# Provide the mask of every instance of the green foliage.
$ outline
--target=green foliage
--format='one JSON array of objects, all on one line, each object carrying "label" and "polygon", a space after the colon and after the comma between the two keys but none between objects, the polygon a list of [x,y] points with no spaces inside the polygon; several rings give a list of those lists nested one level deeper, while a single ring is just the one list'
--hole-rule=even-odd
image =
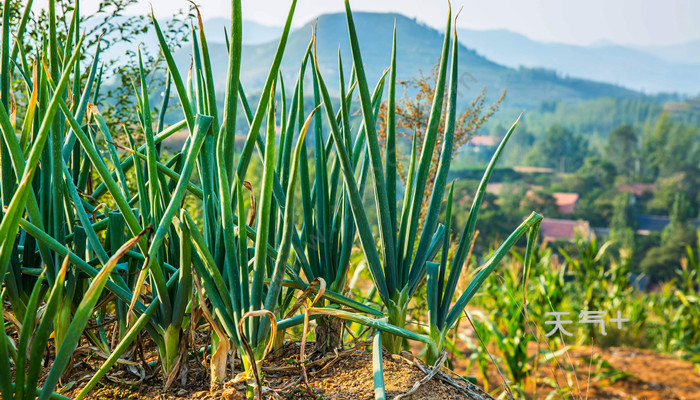
[{"label": "green foliage", "polygon": [[[536,137],[541,137],[551,125],[560,125],[574,132],[585,134],[589,139],[605,140],[612,130],[623,125],[630,125],[638,129],[643,127],[647,122],[656,120],[664,111],[664,103],[667,99],[661,96],[655,97],[650,96],[631,99],[618,97],[601,97],[575,102],[566,101],[555,97],[551,101],[541,102],[538,108],[530,112],[523,124],[524,128]],[[505,109],[491,121],[500,123],[504,120],[518,114],[519,110]],[[680,121],[680,119],[674,116],[674,120]],[[692,121],[685,120],[684,122],[693,123]],[[697,122],[697,114],[695,116]]]},{"label": "green foliage", "polygon": [[523,283],[518,262],[512,262],[504,269],[502,274],[496,274],[490,277],[488,283],[483,287],[486,297],[483,302],[485,307],[490,311],[487,318],[482,322],[491,332],[493,339],[493,343],[496,347],[503,367],[514,386],[522,386],[525,380],[531,373],[534,367],[532,361],[536,355],[528,353],[527,347],[529,342],[537,340],[536,332],[528,320],[527,310],[522,298],[518,298],[517,293],[524,289],[519,286]]},{"label": "green foliage", "polygon": [[[69,283],[56,312],[54,333],[58,347],[73,341],[77,334],[70,321],[91,319],[96,298],[82,281],[102,282],[114,296],[118,343],[108,341],[104,327],[86,335],[91,342],[110,357],[77,397],[82,399],[145,329],[157,347],[167,386],[174,380],[187,356],[182,342],[200,321],[188,319],[200,310],[212,327],[212,383],[224,380],[226,358],[231,344],[242,357],[249,380],[249,396],[259,384],[258,366],[273,344],[278,318],[284,317],[297,289],[306,289],[314,277],[330,283],[322,297],[378,317],[384,314],[336,292],[343,290],[356,230],[385,305],[390,323],[336,309],[309,309],[309,313],[359,322],[389,333],[389,348],[398,349],[401,337],[427,342],[436,353],[442,349],[435,338],[404,330],[406,305],[425,276],[426,266],[443,247],[440,272],[441,287],[431,320],[438,330],[447,331],[488,274],[526,231],[532,240],[541,216],[534,214],[511,235],[472,282],[453,308],[449,308],[473,232],[486,183],[514,126],[496,152],[477,193],[448,278],[449,229],[438,225],[450,165],[456,116],[457,80],[457,41],[453,42],[447,115],[439,166],[433,177],[429,175],[445,90],[450,39],[448,23],[432,112],[420,160],[414,148],[409,193],[399,216],[397,212],[396,171],[383,165],[392,162],[390,150],[384,160],[377,141],[375,118],[383,87],[383,77],[371,97],[349,6],[347,12],[354,68],[347,95],[342,74],[339,82],[343,99],[340,114],[335,114],[314,53],[314,102],[324,106],[331,134],[326,142],[319,113],[316,117],[313,165],[306,150],[305,134],[313,117],[304,118],[304,72],[311,45],[303,59],[291,107],[287,108],[283,82],[276,84],[295,6],[294,1],[256,109],[251,108],[240,84],[241,66],[240,3],[233,2],[224,116],[219,118],[209,48],[201,22],[192,32],[193,73],[186,83],[177,67],[167,35],[152,15],[151,20],[169,76],[167,86],[176,94],[184,120],[165,129],[163,112],[170,102],[167,92],[158,111],[152,105],[154,60],[138,52],[138,81],[133,84],[137,109],[135,123],[127,127],[128,147],[115,143],[113,122],[92,105],[103,76],[98,70],[99,46],[87,74],[86,86],[81,91],[80,72],[71,73],[85,47],[79,36],[79,8],[72,9],[71,29],[64,36],[57,31],[56,2],[49,2],[49,44],[34,43],[35,54],[49,58],[47,75],[38,70],[33,77],[18,64],[12,65],[24,75],[28,101],[22,134],[16,136],[7,100],[0,114],[8,157],[2,156],[2,195],[8,206],[1,225],[0,265],[12,272],[5,281],[8,296],[19,315],[32,317],[33,306],[21,276],[46,263],[48,283],[54,284],[57,273],[51,262],[66,256],[86,277],[71,269],[66,278]],[[378,252],[362,199],[367,173],[372,173],[381,246]],[[236,165],[233,161],[237,103],[239,99],[250,128]],[[359,92],[363,123],[353,143],[348,110],[355,86]],[[189,133],[181,151],[167,157],[159,148],[163,140],[184,127]],[[295,223],[294,200],[299,172],[307,197],[302,197],[304,223],[300,236]],[[258,191],[245,180],[256,147],[263,167]],[[9,20],[3,23],[3,72],[9,68]],[[424,190],[430,178],[432,193],[425,220],[419,221]],[[281,89],[281,139],[277,142],[276,88]],[[73,94],[82,96],[73,111],[63,99],[70,82]],[[390,110],[394,109],[396,73],[390,75]],[[37,104],[42,105],[34,133],[29,124]],[[128,259],[116,267],[108,259],[128,253]],[[198,222],[185,206],[196,199]],[[106,319],[107,306],[94,313],[98,322]],[[89,298],[93,307],[72,307],[83,298]],[[293,317],[279,322],[284,328],[299,322]],[[144,225],[153,227],[152,237],[142,237]],[[2,100],[8,99],[9,83],[4,81]],[[255,197],[246,202],[243,189],[251,190]],[[126,242],[138,250],[120,252]],[[38,185],[31,185],[33,173],[39,173]],[[137,137],[143,137],[146,143],[137,148]],[[151,288],[151,297],[142,297],[145,288]],[[18,257],[17,239],[24,250]],[[342,171],[344,186],[337,182]]]},{"label": "green foliage", "polygon": [[613,129],[608,136],[605,152],[607,159],[613,162],[616,168],[620,173],[632,176],[637,172],[638,148],[638,139],[633,127],[628,124]]},{"label": "green foliage", "polygon": [[[600,245],[595,237],[588,240],[582,237],[577,237],[576,242],[577,254],[573,255],[563,250],[559,251],[564,258],[572,274],[583,289],[576,294],[575,303],[580,310],[595,311],[599,311],[604,310],[603,305],[606,298],[608,282],[606,278],[605,261],[606,253],[610,245],[610,241]],[[601,334],[599,331],[599,326],[595,324],[585,324],[586,333],[584,340],[592,342],[599,343]]]},{"label": "green foliage", "polygon": [[635,227],[635,222],[633,218],[633,211],[631,205],[631,196],[627,193],[621,193],[615,198],[613,206],[613,213],[610,225],[610,238],[615,242],[617,247],[626,249],[630,251],[634,251],[635,241],[634,243]]},{"label": "green foliage", "polygon": [[[51,317],[56,313],[63,296],[69,258],[66,257],[56,277],[56,281],[49,293],[42,316],[38,319],[40,303],[46,292],[43,287],[44,277],[43,272],[34,286],[19,333],[19,341],[16,348],[11,351],[16,369],[14,374],[15,382],[11,384],[8,351],[9,339],[6,334],[2,317],[0,321],[3,325],[3,330],[0,334],[0,369],[3,373],[3,377],[0,381],[0,391],[4,398],[11,398],[13,393],[15,399],[34,399],[37,395],[34,388],[38,388],[38,381],[42,362],[52,328]],[[108,279],[119,259],[135,245],[142,235],[140,234],[122,246],[95,277],[85,292],[83,298],[78,305],[72,318],[67,325],[65,336],[60,344],[58,344],[55,358],[38,395],[39,400],[45,400],[52,396],[61,376],[71,361],[73,352],[77,346]],[[29,350],[29,339],[33,341]],[[2,302],[4,296],[0,296]]]},{"label": "green foliage", "polygon": [[674,121],[668,114],[662,114],[653,126],[647,126],[642,135],[642,149],[641,153],[643,172],[647,179],[655,179],[659,177],[665,177],[680,173],[692,173],[697,176],[697,163],[700,147],[697,127]]},{"label": "green foliage", "polygon": [[[511,221],[526,208],[535,209],[547,217],[586,221],[596,233],[607,228],[616,247],[620,246],[631,250],[631,269],[637,273],[644,272],[656,283],[673,278],[673,266],[683,254],[685,246],[694,243],[696,218],[700,213],[700,172],[696,164],[700,142],[696,127],[660,110],[648,115],[647,119],[612,127],[608,131],[586,132],[584,141],[589,141],[589,151],[564,149],[581,141],[576,139],[569,143],[562,143],[574,131],[561,128],[567,125],[550,125],[541,139],[536,141],[530,159],[524,160],[531,164],[551,167],[556,172],[518,172],[518,183],[496,188],[484,215],[491,213],[505,214],[484,229],[490,244],[507,236],[508,231],[503,221]],[[541,146],[555,144],[559,150],[547,150],[550,154],[565,154],[559,161],[571,160],[571,154],[581,162],[581,153],[586,156],[576,171],[555,164],[554,157],[536,157],[533,152],[541,150]],[[549,195],[555,192],[567,192],[579,194],[579,198],[572,213],[562,216]],[[683,198],[684,223],[675,223],[661,234],[664,216],[671,216],[676,198],[680,194]],[[608,102],[601,100],[597,104],[606,104],[624,115],[637,113],[635,103]],[[524,123],[528,127],[541,120],[540,115],[531,113]],[[523,152],[513,155],[506,152],[506,162],[517,161]],[[591,103],[580,104],[580,109],[599,110]],[[461,194],[467,183],[459,183],[457,187]],[[638,227],[636,220],[651,221]],[[585,134],[573,134],[574,138],[583,138]],[[624,200],[621,193],[629,193],[628,200]],[[557,110],[556,104],[544,108]],[[579,117],[571,115],[572,124]]]},{"label": "green foliage", "polygon": [[640,270],[657,282],[668,281],[675,275],[674,269],[680,259],[685,256],[687,247],[695,245],[697,238],[696,229],[692,224],[689,213],[689,203],[682,193],[677,193],[671,213],[669,225],[661,232],[661,246],[650,249],[645,255],[640,264]]},{"label": "green foliage", "polygon": [[616,384],[615,382],[629,378],[635,377],[629,373],[618,369],[597,354],[590,358],[582,358],[582,361],[590,365],[595,365],[592,373],[590,374],[601,380],[605,380],[610,385]]},{"label": "green foliage", "polygon": [[[315,74],[350,198],[350,204],[366,259],[381,300],[387,308],[388,323],[402,329],[406,322],[406,309],[418,286],[428,271],[428,292],[432,343],[429,345],[428,362],[433,361],[442,349],[443,338],[488,274],[493,270],[504,255],[526,231],[535,237],[541,216],[534,213],[514,231],[458,300],[454,307],[450,307],[461,269],[467,255],[467,249],[472,240],[486,185],[501,152],[517,123],[507,133],[488,166],[476,195],[456,251],[449,277],[445,280],[450,236],[448,220],[445,227],[439,227],[438,222],[452,156],[456,116],[458,45],[455,37],[452,42],[449,88],[445,86],[448,67],[451,15],[448,19],[437,76],[433,101],[422,150],[418,159],[415,139],[409,170],[409,176],[400,220],[396,209],[397,195],[395,189],[387,191],[387,178],[396,179],[390,168],[384,169],[375,128],[375,118],[350,7],[346,1],[346,15],[364,125],[366,131],[367,147],[373,180],[373,186],[380,241],[378,247],[372,237],[364,207],[359,197],[359,192],[345,139],[341,135],[341,130],[317,62],[315,64]],[[427,212],[421,222],[423,198],[431,167],[443,106],[444,92],[449,92],[444,138],[438,167],[431,180],[433,187]],[[390,351],[396,353],[401,349],[401,338],[387,334],[385,344]],[[443,257],[440,264],[432,262],[441,244]],[[387,110],[394,110],[394,99],[391,95]],[[392,73],[390,85],[390,94],[396,82]],[[451,210],[452,188],[446,209]],[[388,142],[385,147],[392,150],[396,144]],[[387,122],[396,123],[392,115],[388,115]],[[422,225],[422,233],[417,237],[418,225]],[[395,139],[395,135],[389,133],[386,140]],[[396,129],[390,125],[386,129],[391,132]]]},{"label": "green foliage", "polygon": [[[176,63],[172,33],[151,15],[149,26],[158,42],[163,64],[136,50],[131,72],[135,79],[127,94],[137,108],[120,141],[116,138],[123,127],[109,113],[121,117],[120,94],[107,93],[105,114],[95,104],[103,81],[99,43],[82,37],[79,4],[58,15],[64,1],[50,0],[47,12],[31,20],[31,2],[20,12],[15,3],[5,0],[0,48],[0,200],[0,276],[4,277],[1,298],[9,301],[13,319],[22,322],[16,347],[10,345],[11,326],[0,332],[0,390],[5,397],[33,399],[42,355],[52,334],[57,352],[38,398],[50,397],[82,337],[109,357],[76,397],[83,399],[145,331],[156,346],[166,388],[176,379],[189,357],[189,337],[205,322],[210,329],[212,381],[214,387],[227,379],[227,361],[232,349],[240,356],[246,374],[248,397],[263,394],[259,366],[286,329],[319,317],[317,327],[332,327],[340,320],[374,329],[377,395],[381,399],[381,341],[391,352],[399,352],[407,339],[426,344],[425,361],[433,363],[449,343],[447,336],[482,286],[496,309],[486,323],[510,375],[520,384],[532,371],[527,314],[541,317],[551,307],[579,304],[586,309],[601,307],[626,310],[639,328],[648,320],[641,303],[629,293],[629,254],[608,255],[608,244],[578,240],[575,253],[560,250],[566,264],[553,269],[553,250],[535,248],[541,216],[535,211],[522,221],[530,206],[555,215],[551,189],[533,193],[543,201],[527,202],[525,185],[502,203],[486,189],[518,121],[505,133],[485,169],[461,186],[447,183],[456,143],[460,49],[448,18],[431,107],[422,142],[414,139],[405,191],[397,189],[396,47],[401,38],[394,34],[391,68],[370,88],[355,21],[346,1],[346,15],[353,69],[348,82],[344,78],[342,58],[338,56],[339,112],[322,75],[315,39],[304,48],[292,96],[288,98],[280,70],[297,2],[292,1],[285,26],[254,107],[242,87],[242,2],[232,1],[231,42],[226,45],[226,85],[214,81],[214,59],[200,18],[191,30],[192,68],[186,79]],[[686,356],[697,350],[697,336],[687,331],[697,323],[697,268],[692,222],[699,198],[693,188],[695,146],[686,149],[669,134],[694,141],[695,131],[682,124],[661,120],[654,129],[645,131],[640,158],[650,162],[645,176],[670,180],[666,192],[673,192],[674,176],[668,168],[679,168],[684,174],[668,230],[661,235],[673,268],[683,253],[688,261],[676,275],[683,288],[659,303],[659,315],[675,307],[685,310],[673,320],[662,347]],[[583,210],[595,208],[601,221],[613,221],[614,233],[629,242],[630,201],[622,196],[612,205],[616,164],[590,155],[587,139],[560,126],[551,128],[538,143],[538,161],[571,174],[567,179],[544,177],[556,185],[590,191],[582,200]],[[369,296],[359,301],[345,294],[348,270],[363,260],[374,284]],[[461,276],[482,225],[488,245],[499,244],[484,258],[482,267],[464,280]],[[429,333],[406,330],[409,302],[424,291]],[[376,123],[385,86],[388,90],[385,149],[380,148]],[[170,155],[161,150],[162,141],[182,130],[187,134],[182,148]],[[313,112],[305,108],[307,61],[312,69]],[[501,292],[529,294],[534,284],[537,304],[531,306]],[[318,298],[300,314],[291,303],[313,293]],[[628,128],[622,128],[609,139],[634,147]],[[511,252],[513,259],[502,283],[493,274]],[[183,119],[165,127],[165,110],[175,106]],[[565,271],[576,277],[586,290],[566,288]],[[666,158],[654,148],[661,143],[665,151],[686,152],[680,159]],[[46,21],[48,34],[39,36],[27,22]],[[315,337],[320,343],[336,347],[341,336],[326,340],[320,328]],[[526,72],[539,80],[555,80],[550,73],[535,70]],[[102,2],[118,12],[131,0]],[[359,118],[351,120],[354,95],[359,95]],[[503,180],[521,178],[514,170],[501,170]],[[514,251],[527,233],[527,242],[522,258]],[[165,85],[163,100],[156,103],[160,77]],[[116,320],[113,337],[108,339],[106,321]],[[305,136],[313,121],[312,152]],[[240,147],[235,133],[248,130]],[[365,189],[369,182],[373,202],[365,200]],[[472,203],[468,213],[457,212],[457,207]],[[463,227],[457,243],[452,225]],[[617,165],[618,169],[632,164],[633,156]],[[377,296],[383,312],[370,306]],[[22,46],[11,47],[11,32]],[[25,351],[31,337],[35,343],[28,355]],[[361,250],[353,257],[356,236]],[[96,329],[84,330],[94,318]],[[90,52],[91,63],[79,63]],[[223,114],[216,101],[223,97]],[[125,31],[143,29],[127,25]]]},{"label": "green foliage", "polygon": [[[654,338],[653,342],[657,350],[675,354],[691,361],[697,364],[698,338],[697,325],[700,321],[700,313],[698,312],[699,300],[697,287],[691,288],[676,289],[672,283],[667,283],[657,292],[649,303],[653,310],[654,318],[649,329],[649,336]],[[688,279],[697,279],[697,264],[692,265],[690,269],[688,263],[684,263],[681,269],[677,270],[677,278],[681,281]]]},{"label": "green foliage", "polygon": [[526,156],[525,162],[530,165],[552,168],[561,172],[573,172],[579,169],[583,164],[588,152],[588,142],[584,136],[580,134],[576,134],[560,125],[552,125],[547,130],[544,136]]}]

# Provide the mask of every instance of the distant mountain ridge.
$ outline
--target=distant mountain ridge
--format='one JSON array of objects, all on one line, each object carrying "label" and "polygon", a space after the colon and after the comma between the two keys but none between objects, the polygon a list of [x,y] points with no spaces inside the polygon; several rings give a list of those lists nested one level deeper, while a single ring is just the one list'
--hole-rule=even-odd
[{"label": "distant mountain ridge", "polygon": [[671,62],[700,65],[700,40],[694,40],[688,42],[668,45],[656,46],[635,46],[639,49]]},{"label": "distant mountain ridge", "polygon": [[[508,66],[544,67],[571,76],[617,84],[647,93],[672,92],[693,95],[700,94],[700,42],[692,42],[684,45],[652,47],[632,47],[613,44],[609,42],[599,43],[592,46],[581,46],[558,43],[539,42],[508,30],[491,30],[483,31],[464,29],[459,29],[459,39],[462,43],[495,62]],[[690,64],[695,60],[697,65]],[[696,58],[690,58],[691,53]],[[695,53],[689,50],[694,49]]]},{"label": "distant mountain ridge", "polygon": [[[482,30],[458,29],[459,40],[468,49],[473,50],[492,62],[511,68],[522,67],[554,70],[560,75],[609,83],[645,93],[674,92],[690,96],[700,94],[700,40],[662,46],[626,46],[603,40],[588,46],[582,46],[559,43],[538,41],[508,30]],[[276,41],[281,33],[282,28],[263,25],[249,21],[244,21],[244,44],[257,45]],[[355,18],[368,18],[374,21],[383,20],[393,27],[393,19],[413,21],[417,26],[435,32],[433,28],[398,14],[384,14],[358,13]],[[205,26],[210,40],[223,42],[223,27],[229,25],[225,17],[206,21]],[[331,14],[318,17],[319,22],[329,18],[344,27],[343,14]],[[377,35],[374,40],[386,41]],[[309,30],[307,24],[299,30]],[[373,31],[373,26],[364,26]]]},{"label": "distant mountain ridge", "polygon": [[[548,100],[578,101],[602,97],[628,98],[639,97],[640,93],[616,85],[563,76],[548,70],[524,68],[513,69],[495,62],[460,44],[459,48],[460,80],[460,102],[467,104],[486,86],[490,100],[496,99],[504,89],[508,91],[506,106],[531,109]],[[370,85],[375,83],[390,63],[393,30],[395,23],[397,32],[397,80],[406,80],[416,77],[421,73],[427,75],[438,61],[443,41],[442,33],[413,19],[394,13],[378,13],[354,12],[354,16],[364,64]],[[352,60],[350,53],[345,15],[341,13],[322,15],[315,20],[318,40],[317,47],[318,60],[324,79],[330,90],[338,93],[338,52],[342,55],[346,79],[349,79]],[[270,42],[243,46],[243,85],[249,91],[255,91],[262,87],[277,46],[276,40]],[[290,33],[281,69],[288,89],[292,87],[298,72],[299,64],[311,38],[311,22]],[[211,43],[210,48],[216,84],[224,84],[226,77],[226,50],[223,44]],[[179,51],[179,62],[184,69],[189,65],[189,47]],[[310,68],[306,75],[310,78]]]},{"label": "distant mountain ridge", "polygon": [[[273,41],[279,38],[283,30],[281,27],[271,26],[262,24],[252,21],[244,20],[242,25],[243,39],[244,44],[249,45],[255,45]],[[230,32],[230,19],[220,17],[206,20],[204,25],[205,29],[205,34],[208,40],[220,43],[225,43],[225,38],[224,34],[225,30]]]}]

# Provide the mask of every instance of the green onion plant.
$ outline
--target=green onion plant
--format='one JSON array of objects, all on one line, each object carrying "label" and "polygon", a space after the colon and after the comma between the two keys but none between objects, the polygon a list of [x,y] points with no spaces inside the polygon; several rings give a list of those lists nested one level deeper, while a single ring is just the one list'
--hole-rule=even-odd
[{"label": "green onion plant", "polygon": [[[396,82],[396,34],[394,38],[389,84],[387,149],[383,158],[377,138],[375,114],[368,87],[350,5],[345,1],[346,16],[361,108],[370,165],[370,171],[379,231],[379,240],[375,241],[368,220],[351,160],[350,151],[342,134],[341,125],[337,122],[332,102],[317,63],[314,69],[344,180],[362,249],[388,318],[388,324],[401,329],[405,327],[408,304],[426,275],[427,267],[431,266],[429,290],[434,299],[428,303],[431,308],[431,336],[433,349],[441,349],[442,339],[487,275],[525,232],[530,231],[529,237],[535,238],[541,216],[533,214],[515,231],[493,257],[482,275],[478,276],[448,315],[454,290],[472,238],[486,185],[500,153],[517,124],[508,132],[487,169],[472,207],[452,263],[451,273],[446,286],[438,286],[439,275],[444,280],[448,252],[443,251],[443,262],[441,268],[432,262],[442,247],[448,250],[445,225],[438,225],[452,154],[456,113],[458,45],[455,31],[452,47],[447,123],[437,172],[432,178],[435,182],[425,219],[419,222],[424,192],[434,151],[446,85],[451,33],[451,12],[448,17],[434,97],[427,130],[419,158],[414,144],[410,161],[409,174],[401,215],[397,211],[396,168],[395,86]],[[391,333],[385,336],[384,345],[390,352],[397,353],[402,349],[402,338]],[[418,226],[422,226],[422,232],[418,236]]]}]

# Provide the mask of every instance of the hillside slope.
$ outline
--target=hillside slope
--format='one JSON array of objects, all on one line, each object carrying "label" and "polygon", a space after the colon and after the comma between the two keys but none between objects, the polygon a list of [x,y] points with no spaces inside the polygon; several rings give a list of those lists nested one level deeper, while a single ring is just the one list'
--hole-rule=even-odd
[{"label": "hillside slope", "polygon": [[[535,108],[543,101],[555,99],[567,101],[576,101],[604,97],[630,98],[641,96],[637,92],[614,85],[573,78],[562,77],[551,71],[524,68],[514,69],[498,64],[480,55],[460,44],[460,101],[466,103],[471,101],[483,88],[487,86],[489,99],[496,99],[504,89],[508,91],[506,106],[527,109]],[[393,27],[395,22],[397,33],[397,80],[405,80],[418,76],[422,72],[427,75],[438,61],[443,39],[442,33],[417,21],[398,14],[355,12],[354,16],[364,63],[369,81],[372,86],[390,64]],[[345,15],[338,13],[320,16],[315,22],[318,36],[317,52],[322,72],[330,90],[337,94],[338,81],[337,68],[337,55],[340,50],[348,80],[351,62]],[[245,45],[243,51],[243,85],[251,93],[262,87],[277,46],[276,41],[255,45]],[[290,34],[282,65],[283,76],[288,89],[292,85],[298,72],[300,60],[311,38],[311,24],[307,24]],[[217,85],[224,84],[226,77],[226,50],[223,44],[211,43],[210,50]],[[183,68],[189,65],[189,48],[179,53],[179,61]]]}]

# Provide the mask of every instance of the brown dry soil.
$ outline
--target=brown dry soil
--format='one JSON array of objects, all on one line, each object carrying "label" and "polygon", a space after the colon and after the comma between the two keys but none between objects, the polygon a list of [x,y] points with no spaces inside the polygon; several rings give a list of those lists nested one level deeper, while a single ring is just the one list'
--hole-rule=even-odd
[{"label": "brown dry soil", "polygon": [[[304,382],[299,366],[289,367],[289,359],[298,360],[299,349],[297,344],[291,343],[286,346],[282,355],[271,357],[269,361],[271,366],[268,370],[267,381],[271,388],[281,388],[283,393],[295,393],[299,399],[310,398],[309,394],[322,394],[324,399],[344,400],[365,399],[374,399],[373,370],[371,353],[357,349],[351,349],[334,354],[329,354],[316,361],[307,362],[308,388]],[[407,392],[427,375],[413,364],[417,362],[409,352],[401,356],[395,356],[384,352],[383,357],[383,365],[386,395],[390,398]],[[414,392],[404,399],[420,400],[424,399],[467,400],[475,398],[467,394],[466,386],[473,386],[452,378],[451,384],[437,379],[431,379],[423,384]],[[285,369],[279,372],[275,369]]]},{"label": "brown dry soil", "polygon": [[[525,389],[529,398],[544,399],[559,386],[570,394],[548,397],[555,399],[636,399],[640,400],[675,399],[700,400],[700,371],[690,363],[650,351],[628,348],[615,348],[605,349],[585,347],[572,347],[567,354],[559,358],[559,364],[541,363],[536,372],[537,379],[530,379]],[[359,349],[347,350],[336,355],[330,354],[306,363],[309,386],[304,383],[299,362],[299,344],[289,342],[280,353],[270,355],[264,364],[266,399],[374,399],[371,353]],[[163,381],[158,371],[147,371],[145,380],[126,367],[112,372],[87,397],[92,400],[117,399],[171,400],[180,399],[210,400],[215,399],[237,400],[245,398],[241,384],[228,386],[214,393],[207,391],[208,377],[200,361],[191,360],[186,371],[187,383],[181,387],[181,376],[169,390],[162,391]],[[384,353],[384,374],[388,399],[407,391],[426,374],[412,364],[411,355],[393,356]],[[408,398],[415,400],[474,399],[463,391],[433,377]],[[95,358],[88,358],[83,354],[63,383],[67,387],[62,395],[75,396],[87,381],[101,361]],[[606,374],[595,374],[595,365],[589,381],[589,362],[591,352],[606,360],[617,370],[627,372],[632,376],[612,382]],[[495,369],[489,371],[489,387],[494,398],[503,392],[502,380]],[[456,373],[478,376],[477,370],[466,371],[467,361],[456,358],[453,365]],[[479,376],[478,385],[484,387],[484,381]],[[531,353],[537,350],[536,344],[531,344]]]},{"label": "brown dry soil", "polygon": [[[550,363],[540,363],[536,372],[537,379],[530,379],[525,388],[528,398],[545,398],[552,392],[561,388],[567,395],[556,394],[551,398],[558,399],[625,399],[648,400],[700,400],[700,366],[652,351],[633,348],[617,347],[606,349],[588,346],[575,346],[557,360]],[[491,367],[488,373],[488,380],[491,394],[495,397],[503,392],[503,380],[495,368]],[[457,373],[478,376],[478,384],[483,388],[485,383],[475,367],[467,371],[468,361],[456,359],[453,366]],[[596,373],[596,362],[599,358],[607,361],[614,369]],[[537,343],[529,343],[528,352],[533,355],[537,350]],[[620,379],[614,379],[614,373],[619,372],[631,375]],[[593,358],[593,365],[589,362]]]},{"label": "brown dry soil", "polygon": [[[299,343],[287,343],[279,353],[270,355],[263,366],[267,399],[315,399],[341,400],[374,399],[374,392],[371,354],[364,348],[358,347],[306,361],[308,385],[304,381],[299,361]],[[207,391],[208,378],[201,364],[191,360],[186,371],[187,383],[181,387],[181,376],[168,391],[162,391],[163,380],[158,373],[141,382],[135,368],[123,368],[108,375],[86,398],[90,400],[125,399],[161,400],[190,399],[206,400],[215,399],[237,400],[245,399],[243,384],[228,385],[213,394]],[[383,364],[387,398],[408,392],[426,374],[413,364],[417,362],[408,352],[404,354],[407,358],[384,353]],[[434,378],[420,385],[418,389],[403,399],[410,400],[471,400],[477,398],[467,395],[468,391],[479,391],[473,385],[461,381],[455,376],[445,376],[450,384]],[[58,390],[63,396],[75,397],[92,375],[99,362],[80,360],[64,380],[66,390]],[[454,384],[461,385],[463,389],[456,388]],[[312,348],[313,344],[309,342],[307,349]],[[311,351],[306,354],[311,357]]]}]

